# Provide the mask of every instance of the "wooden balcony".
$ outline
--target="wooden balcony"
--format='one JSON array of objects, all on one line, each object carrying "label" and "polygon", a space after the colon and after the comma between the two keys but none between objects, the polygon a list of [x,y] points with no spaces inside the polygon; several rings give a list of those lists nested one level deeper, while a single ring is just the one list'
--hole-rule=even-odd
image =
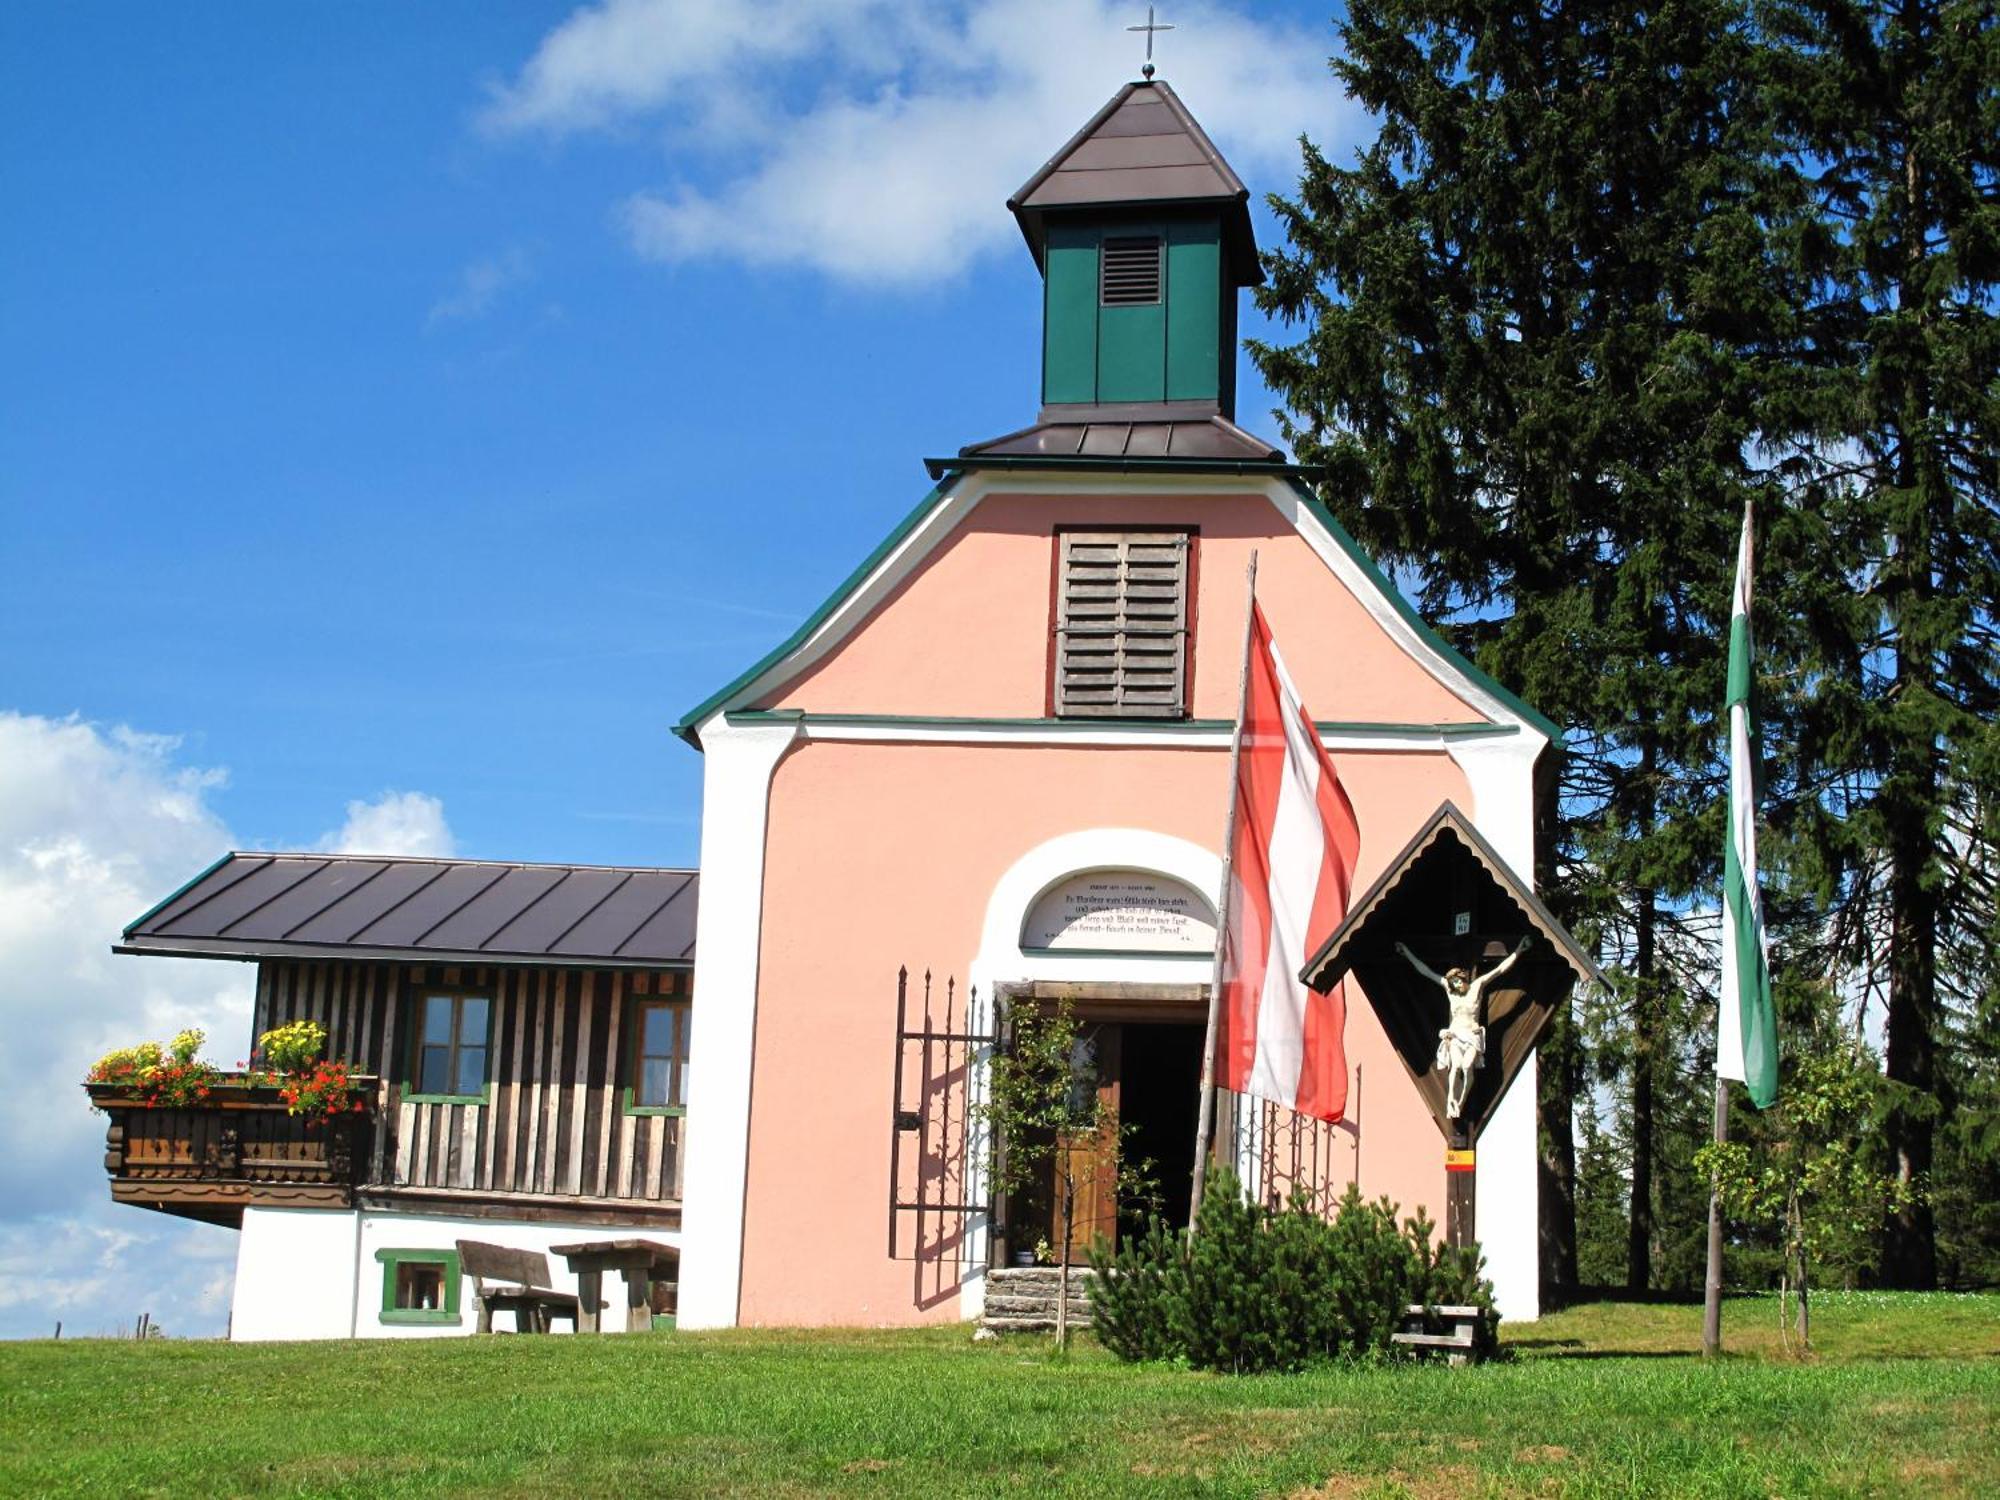
[{"label": "wooden balcony", "polygon": [[372,1102],[377,1095],[374,1078],[355,1078],[371,1108],[331,1123],[311,1124],[289,1115],[275,1087],[234,1080],[215,1085],[207,1102],[195,1108],[158,1108],[130,1099],[116,1086],[86,1085],[92,1105],[109,1116],[105,1165],[114,1201],[239,1228],[245,1206],[348,1208],[369,1159],[376,1122]]}]

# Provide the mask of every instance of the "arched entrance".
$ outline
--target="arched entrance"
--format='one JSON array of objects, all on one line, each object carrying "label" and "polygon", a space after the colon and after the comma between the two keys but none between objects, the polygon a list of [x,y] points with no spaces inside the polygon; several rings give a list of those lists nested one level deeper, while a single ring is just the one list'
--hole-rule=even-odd
[{"label": "arched entrance", "polygon": [[[1073,1247],[1079,1254],[1092,1234],[1131,1231],[1151,1207],[1182,1223],[1188,1211],[1203,1039],[1215,937],[1214,892],[1220,883],[1220,859],[1198,846],[1144,830],[1103,829],[1066,835],[1025,854],[995,888],[976,974],[999,1019],[1024,1007],[1066,1007],[1080,1025],[1079,1084],[1096,1090],[1121,1122],[1126,1158],[1151,1162],[1149,1193],[1120,1202],[1109,1166],[1079,1176]],[[1052,1238],[1052,1226],[1060,1221],[1055,1180],[996,1204],[995,1226],[985,1259],[996,1264]],[[1064,1143],[1060,1149],[1102,1153],[1117,1146],[1103,1137]]]}]

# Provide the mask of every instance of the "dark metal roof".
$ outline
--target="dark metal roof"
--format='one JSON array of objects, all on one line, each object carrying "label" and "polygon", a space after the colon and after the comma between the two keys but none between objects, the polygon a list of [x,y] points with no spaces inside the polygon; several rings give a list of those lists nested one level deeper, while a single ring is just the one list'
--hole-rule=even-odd
[{"label": "dark metal roof", "polygon": [[239,958],[332,957],[428,961],[503,961],[571,966],[689,967],[693,963],[698,877],[693,871],[322,854],[231,853],[125,929],[114,952]]},{"label": "dark metal roof", "polygon": [[960,457],[1042,457],[1176,458],[1281,464],[1286,461],[1283,452],[1215,413],[1198,417],[1173,417],[1160,420],[1046,421],[1010,434],[961,449]]},{"label": "dark metal roof", "polygon": [[1044,215],[1051,210],[1178,205],[1222,205],[1230,246],[1230,272],[1236,285],[1255,285],[1263,280],[1247,209],[1247,189],[1167,83],[1153,80],[1128,83],[1008,200],[1040,265],[1045,243]]}]

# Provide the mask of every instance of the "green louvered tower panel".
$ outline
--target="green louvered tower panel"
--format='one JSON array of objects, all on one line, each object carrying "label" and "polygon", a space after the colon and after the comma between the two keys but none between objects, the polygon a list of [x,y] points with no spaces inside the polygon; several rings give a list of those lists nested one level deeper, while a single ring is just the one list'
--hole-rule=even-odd
[{"label": "green louvered tower panel", "polygon": [[[1098,405],[1184,401],[1222,404],[1234,360],[1234,297],[1224,286],[1220,219],[1212,217],[1136,220],[1119,217],[1058,221],[1051,215],[1046,253],[1043,401],[1046,405]],[[1121,292],[1105,275],[1106,242],[1135,260],[1146,261],[1143,246],[1157,245],[1151,297],[1144,276],[1131,277]]]}]

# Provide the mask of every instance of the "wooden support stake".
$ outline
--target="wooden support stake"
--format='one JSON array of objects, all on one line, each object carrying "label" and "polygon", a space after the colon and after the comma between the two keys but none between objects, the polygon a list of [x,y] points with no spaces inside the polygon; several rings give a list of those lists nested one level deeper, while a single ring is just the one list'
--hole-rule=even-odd
[{"label": "wooden support stake", "polygon": [[[1721,1314],[1723,1235],[1722,1217],[1718,1191],[1712,1182],[1709,1212],[1702,1349],[1704,1357],[1714,1357],[1721,1352]],[[1715,1090],[1713,1136],[1715,1144],[1719,1146],[1727,1142],[1728,1098],[1726,1082],[1718,1076]]]}]

